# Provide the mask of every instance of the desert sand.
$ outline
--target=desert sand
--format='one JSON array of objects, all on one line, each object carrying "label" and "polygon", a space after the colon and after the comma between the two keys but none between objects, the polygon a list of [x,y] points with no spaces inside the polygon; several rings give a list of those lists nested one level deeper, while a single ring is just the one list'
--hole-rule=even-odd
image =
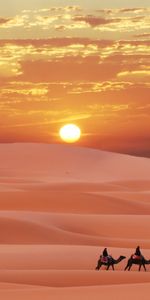
[{"label": "desert sand", "polygon": [[[118,300],[135,299],[150,300],[150,265],[146,265],[147,273],[142,269],[138,273],[138,266],[133,266],[130,272],[124,270],[127,260],[134,251],[136,246],[140,245],[144,256],[150,260],[150,162],[149,158],[143,158],[68,145],[24,144],[0,144],[0,275],[0,297],[4,300],[42,300],[52,299],[71,300],[77,299],[88,300],[107,299]],[[115,259],[124,254],[127,258],[115,266],[115,271],[106,271],[106,267],[102,267],[100,271],[95,270],[98,258],[105,246]]]}]

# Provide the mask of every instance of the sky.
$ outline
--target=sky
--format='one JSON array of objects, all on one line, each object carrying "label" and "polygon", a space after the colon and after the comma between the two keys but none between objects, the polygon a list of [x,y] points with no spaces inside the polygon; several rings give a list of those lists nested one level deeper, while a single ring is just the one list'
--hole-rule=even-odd
[{"label": "sky", "polygon": [[150,157],[150,41],[150,8],[147,0],[121,0],[110,0],[100,1],[76,0],[72,1],[62,0],[6,0],[1,4],[0,17],[0,143],[8,142],[29,142],[62,143],[58,134],[60,128],[67,123],[74,123],[81,128],[82,135],[78,145],[82,146],[107,150],[135,155]]}]

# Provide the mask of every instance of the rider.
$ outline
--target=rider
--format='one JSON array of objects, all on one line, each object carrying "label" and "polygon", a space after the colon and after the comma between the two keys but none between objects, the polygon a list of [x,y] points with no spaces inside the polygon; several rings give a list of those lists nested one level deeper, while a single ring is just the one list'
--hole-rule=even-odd
[{"label": "rider", "polygon": [[102,253],[101,259],[103,262],[107,262],[109,257],[110,257],[110,256],[107,251],[107,247],[106,249],[105,247]]},{"label": "rider", "polygon": [[107,248],[104,248],[103,252],[102,256],[103,254],[103,257],[108,257],[108,255]]},{"label": "rider", "polygon": [[135,255],[140,256],[142,255],[140,250],[140,246],[137,246],[135,253]]},{"label": "rider", "polygon": [[142,256],[140,249],[140,246],[137,246],[134,254],[133,253],[133,258],[139,258],[139,260]]}]

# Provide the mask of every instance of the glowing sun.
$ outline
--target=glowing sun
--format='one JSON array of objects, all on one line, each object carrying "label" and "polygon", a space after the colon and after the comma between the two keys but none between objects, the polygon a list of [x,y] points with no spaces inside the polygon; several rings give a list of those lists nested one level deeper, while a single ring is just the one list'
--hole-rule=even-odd
[{"label": "glowing sun", "polygon": [[60,129],[59,134],[62,140],[68,143],[73,143],[79,140],[81,135],[81,131],[79,127],[77,125],[73,124],[67,124],[65,125]]}]

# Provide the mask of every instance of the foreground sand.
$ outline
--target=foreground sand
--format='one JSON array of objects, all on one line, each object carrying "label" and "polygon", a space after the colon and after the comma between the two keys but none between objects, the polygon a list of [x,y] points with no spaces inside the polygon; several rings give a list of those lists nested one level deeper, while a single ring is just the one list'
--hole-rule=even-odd
[{"label": "foreground sand", "polygon": [[54,145],[14,144],[2,144],[0,148],[0,226],[1,230],[0,239],[0,293],[1,299],[29,299],[66,299],[115,299],[149,299],[150,291],[150,265],[147,265],[147,272],[138,272],[135,265],[130,272],[123,272],[127,259],[115,266],[115,271],[106,271],[104,266],[99,272],[95,270],[96,263],[103,248],[107,246],[111,254],[116,258],[122,255],[129,257],[137,245],[141,246],[144,256],[150,260],[150,236],[149,232],[150,224],[150,160],[107,152],[67,146]]}]

